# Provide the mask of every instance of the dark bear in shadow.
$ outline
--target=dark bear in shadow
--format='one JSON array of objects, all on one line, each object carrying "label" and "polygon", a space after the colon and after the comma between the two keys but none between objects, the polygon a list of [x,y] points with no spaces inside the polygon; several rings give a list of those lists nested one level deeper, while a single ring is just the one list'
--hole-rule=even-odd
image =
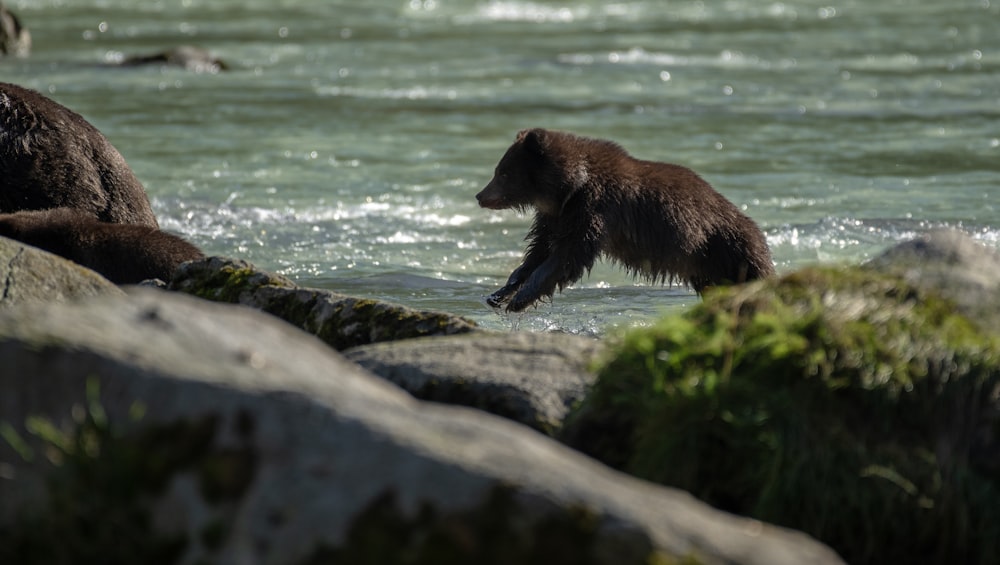
[{"label": "dark bear in shadow", "polygon": [[762,278],[774,273],[770,250],[758,225],[691,170],[677,165],[635,159],[613,142],[542,129],[522,130],[496,167],[493,179],[476,197],[482,208],[536,210],[534,221],[527,238],[529,242],[522,264],[511,274],[506,284],[487,298],[488,305],[517,312],[580,279],[601,254],[649,282],[683,281],[700,294],[708,287]]},{"label": "dark bear in shadow", "polygon": [[86,211],[104,222],[135,224],[158,227],[145,190],[120,154],[100,132],[79,115],[34,91],[0,81],[0,213],[68,207]]},{"label": "dark bear in shadow", "polygon": [[198,248],[181,238],[147,225],[105,223],[80,210],[68,208],[26,211],[0,215],[0,235],[53,253],[96,271],[112,282],[118,284],[134,284],[149,279],[170,280],[176,267],[186,261],[201,259],[205,256]]}]

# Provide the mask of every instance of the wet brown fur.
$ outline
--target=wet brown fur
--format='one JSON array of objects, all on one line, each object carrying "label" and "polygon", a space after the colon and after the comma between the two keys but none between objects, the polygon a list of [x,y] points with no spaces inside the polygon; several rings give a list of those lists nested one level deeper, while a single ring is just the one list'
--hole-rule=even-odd
[{"label": "wet brown fur", "polygon": [[176,267],[183,262],[205,257],[198,248],[179,237],[146,225],[104,223],[80,210],[65,208],[47,210],[25,211],[9,214],[0,214],[0,235],[43,249],[94,270],[115,284],[133,284],[149,279],[169,281]]},{"label": "wet brown fur", "polygon": [[0,81],[0,213],[68,207],[86,211],[105,222],[158,226],[144,189],[120,154],[100,132],[79,115],[34,91]]},{"label": "wet brown fur", "polygon": [[692,170],[672,164],[635,159],[613,142],[538,128],[520,132],[498,164],[492,181],[476,196],[481,206],[493,209],[535,210],[534,222],[527,236],[528,244],[522,264],[511,274],[506,284],[487,299],[488,304],[516,312],[582,278],[602,255],[647,281],[664,283],[679,279],[700,294],[710,286],[746,282],[774,274],[770,251],[759,227]]}]

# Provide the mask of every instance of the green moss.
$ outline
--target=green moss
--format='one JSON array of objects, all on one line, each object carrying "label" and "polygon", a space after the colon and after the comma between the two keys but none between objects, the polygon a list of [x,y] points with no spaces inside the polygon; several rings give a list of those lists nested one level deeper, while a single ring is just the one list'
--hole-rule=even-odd
[{"label": "green moss", "polygon": [[262,310],[279,318],[295,326],[315,334],[317,330],[315,318],[315,312],[318,299],[315,293],[299,292],[289,292],[270,296],[262,305]]},{"label": "green moss", "polygon": [[[514,563],[528,565],[583,565],[602,562],[597,547],[600,518],[584,507],[572,508],[528,519],[520,509],[514,490],[498,486],[479,508],[460,512],[441,512],[424,503],[411,518],[403,514],[393,493],[387,492],[373,501],[354,521],[342,547],[319,547],[302,565],[340,564],[377,565],[389,563],[400,565],[434,564],[441,565],[474,563],[482,565],[504,565]],[[614,554],[614,564],[642,564],[697,563],[683,558],[673,560],[639,543]]]},{"label": "green moss", "polygon": [[373,343],[436,335],[470,332],[476,329],[474,323],[445,313],[419,311],[375,300],[346,297],[334,303],[334,309],[328,318],[310,323],[306,329],[337,350]]},{"label": "green moss", "polygon": [[[350,318],[370,331],[369,343],[389,341],[449,333],[462,333],[472,330],[476,324],[444,313],[419,311],[371,300],[350,299]],[[457,331],[451,332],[447,331],[454,326]],[[457,327],[464,324],[462,328]]]},{"label": "green moss", "polygon": [[194,294],[200,297],[216,301],[238,303],[240,294],[246,290],[247,282],[253,273],[251,269],[237,269],[227,266],[211,273],[206,277],[193,283],[192,288]]},{"label": "green moss", "polygon": [[333,348],[340,350],[370,343],[426,336],[468,332],[475,329],[474,322],[443,313],[415,311],[401,306],[368,299],[344,297],[324,291],[300,288],[286,278],[257,270],[248,262],[213,257],[203,262],[186,265],[168,287],[212,301],[248,304],[317,336]]},{"label": "green moss", "polygon": [[241,261],[227,261],[213,258],[209,263],[190,266],[185,272],[185,279],[171,282],[171,288],[189,293],[202,298],[218,302],[239,303],[245,294],[252,293],[262,287],[270,286],[281,287],[290,287],[290,282],[281,277],[273,276],[265,272],[256,270],[252,265]]},{"label": "green moss", "polygon": [[848,562],[1000,562],[1000,477],[990,455],[997,446],[985,444],[999,432],[994,397],[1000,383],[1000,340],[982,332],[947,300],[907,285],[903,280],[864,269],[807,269],[776,280],[711,293],[699,307],[624,336],[601,370],[595,388],[567,425],[565,440],[610,464],[644,478],[683,488],[719,508],[807,531],[836,549]]}]

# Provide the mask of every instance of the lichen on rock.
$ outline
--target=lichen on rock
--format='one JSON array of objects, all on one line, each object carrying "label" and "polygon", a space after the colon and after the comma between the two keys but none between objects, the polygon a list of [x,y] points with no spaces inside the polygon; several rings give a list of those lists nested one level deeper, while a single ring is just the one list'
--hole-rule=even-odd
[{"label": "lichen on rock", "polygon": [[294,282],[284,277],[256,269],[253,265],[246,261],[219,257],[210,257],[200,261],[196,261],[182,265],[174,275],[170,285],[170,289],[184,292],[210,300],[221,302],[238,303],[249,294],[262,287],[295,288]]},{"label": "lichen on rock", "polygon": [[215,257],[183,264],[175,274],[168,288],[215,301],[242,304],[267,312],[317,336],[333,348],[340,350],[359,345],[417,337],[465,333],[476,330],[475,322],[443,312],[420,311],[400,305],[363,298],[346,296],[325,290],[300,287],[287,278],[260,270],[246,261]]}]

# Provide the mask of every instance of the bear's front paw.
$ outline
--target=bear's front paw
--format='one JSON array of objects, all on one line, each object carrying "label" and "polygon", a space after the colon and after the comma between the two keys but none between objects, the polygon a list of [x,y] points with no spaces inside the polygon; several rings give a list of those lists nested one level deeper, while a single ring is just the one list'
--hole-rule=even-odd
[{"label": "bear's front paw", "polygon": [[516,291],[518,287],[513,285],[506,285],[493,293],[486,298],[486,304],[493,308],[500,308],[505,304]]},{"label": "bear's front paw", "polygon": [[507,300],[509,295],[502,295],[498,292],[490,295],[486,298],[486,304],[492,308],[501,308]]}]

